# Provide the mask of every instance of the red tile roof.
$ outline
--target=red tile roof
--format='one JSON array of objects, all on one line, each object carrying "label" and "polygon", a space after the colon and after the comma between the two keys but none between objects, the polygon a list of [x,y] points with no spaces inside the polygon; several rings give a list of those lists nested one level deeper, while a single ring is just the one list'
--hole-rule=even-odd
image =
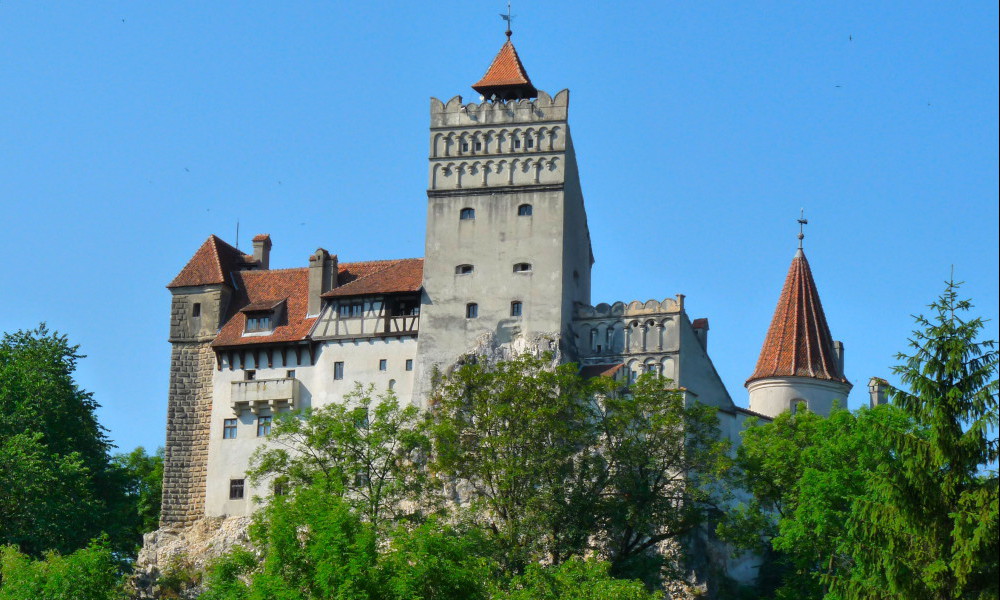
[{"label": "red tile roof", "polygon": [[520,98],[532,98],[537,96],[537,90],[532,84],[509,37],[494,59],[486,73],[472,88],[487,98],[494,94],[503,99]]},{"label": "red tile roof", "polygon": [[754,372],[746,383],[765,378],[796,376],[848,383],[834,354],[832,339],[808,262],[803,252],[799,250],[792,262]]},{"label": "red tile roof", "polygon": [[612,377],[624,366],[623,363],[618,363],[614,364],[606,364],[588,365],[581,367],[580,374],[584,379],[588,379],[599,376]]},{"label": "red tile roof", "polygon": [[420,291],[421,286],[423,258],[402,259],[339,264],[338,285],[339,286],[321,295],[325,298]]},{"label": "red tile roof", "polygon": [[166,287],[171,288],[217,284],[232,284],[227,278],[228,274],[239,269],[243,265],[254,264],[254,258],[243,253],[212,234],[202,245],[181,271]]},{"label": "red tile roof", "polygon": [[[306,339],[316,317],[306,318],[308,306],[308,267],[294,269],[239,271],[232,274],[238,288],[233,297],[231,315],[211,345],[219,347],[298,341]],[[243,307],[276,306],[287,299],[286,317],[270,334],[245,336],[246,314]]]}]

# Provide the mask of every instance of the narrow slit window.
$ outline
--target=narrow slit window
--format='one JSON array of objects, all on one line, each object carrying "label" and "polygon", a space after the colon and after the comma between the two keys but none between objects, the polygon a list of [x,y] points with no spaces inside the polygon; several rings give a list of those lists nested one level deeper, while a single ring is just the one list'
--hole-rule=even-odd
[{"label": "narrow slit window", "polygon": [[475,219],[475,208],[467,207],[460,210],[460,220],[471,220]]},{"label": "narrow slit window", "polygon": [[478,318],[478,304],[474,303],[468,303],[466,306],[466,318],[469,319]]},{"label": "narrow slit window", "polygon": [[334,380],[343,380],[344,376],[344,362],[340,361],[334,362]]},{"label": "narrow slit window", "polygon": [[513,272],[518,273],[530,272],[532,269],[532,265],[529,263],[516,263],[513,267]]}]

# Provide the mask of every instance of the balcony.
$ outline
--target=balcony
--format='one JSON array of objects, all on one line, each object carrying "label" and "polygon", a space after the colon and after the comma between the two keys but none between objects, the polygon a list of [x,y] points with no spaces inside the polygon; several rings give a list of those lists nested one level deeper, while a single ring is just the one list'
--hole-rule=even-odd
[{"label": "balcony", "polygon": [[264,379],[233,381],[231,385],[231,398],[230,402],[233,412],[238,415],[244,410],[249,410],[256,415],[263,409],[269,409],[273,412],[283,409],[295,409],[299,406],[300,382],[294,378],[276,378],[274,379]]}]

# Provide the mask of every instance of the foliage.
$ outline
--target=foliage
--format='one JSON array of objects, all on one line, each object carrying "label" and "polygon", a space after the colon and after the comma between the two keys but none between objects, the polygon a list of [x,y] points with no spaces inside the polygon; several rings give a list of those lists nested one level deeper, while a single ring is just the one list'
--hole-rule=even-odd
[{"label": "foliage", "polygon": [[951,281],[940,298],[930,305],[932,317],[916,316],[917,328],[909,342],[913,354],[899,353],[898,358],[905,362],[893,370],[908,389],[890,388],[890,400],[926,433],[926,437],[890,428],[878,428],[898,460],[877,469],[869,485],[869,494],[853,504],[845,550],[854,559],[848,574],[826,578],[833,589],[844,598],[866,598],[876,594],[885,598],[996,598],[1000,592],[1000,558],[997,553],[998,525],[997,473],[987,471],[998,459],[998,356],[994,341],[977,341],[984,326],[982,318],[963,319],[963,313],[971,309],[971,302],[958,299],[958,284]]},{"label": "foliage", "polygon": [[520,571],[533,561],[546,560],[554,564],[597,549],[612,562],[615,573],[632,575],[659,543],[687,532],[706,518],[712,506],[713,488],[702,481],[725,473],[727,446],[719,441],[714,409],[700,405],[686,407],[682,393],[668,387],[669,381],[646,375],[627,391],[609,378],[582,379],[573,364],[551,368],[546,358],[521,357],[489,366],[471,360],[439,383],[432,400],[435,469],[455,484],[456,493],[467,499],[472,518],[490,532],[501,550],[506,569]]},{"label": "foliage", "polygon": [[46,553],[43,559],[36,560],[19,552],[15,546],[0,547],[0,600],[118,600],[124,597],[120,580],[116,570],[116,562],[105,539],[65,556],[52,552]]},{"label": "foliage", "polygon": [[609,565],[595,560],[584,560],[578,557],[573,557],[555,567],[545,567],[535,564],[529,565],[525,573],[512,579],[508,585],[508,590],[500,592],[493,596],[493,600],[654,600],[662,598],[661,594],[648,592],[640,581],[616,579],[609,575]]},{"label": "foliage", "polygon": [[128,454],[116,454],[112,459],[112,463],[124,478],[124,490],[130,505],[134,506],[137,520],[136,531],[139,535],[153,531],[158,528],[161,505],[164,450],[160,447],[154,455],[147,454],[144,448],[140,446]]},{"label": "foliage", "polygon": [[77,346],[70,345],[67,338],[40,325],[37,329],[4,335],[0,343],[0,505],[6,518],[0,521],[0,544],[16,543],[22,551],[38,557],[47,549],[67,553],[83,547],[103,532],[108,533],[114,549],[122,553],[133,551],[135,543],[134,523],[120,517],[130,512],[120,473],[109,462],[110,443],[95,416],[97,405],[90,393],[79,388],[72,376],[80,356]]},{"label": "foliage", "polygon": [[344,499],[359,511],[366,521],[380,527],[408,516],[406,510],[425,488],[426,471],[418,464],[430,446],[419,410],[416,406],[401,407],[392,390],[375,396],[373,385],[365,388],[358,384],[354,391],[344,397],[346,401],[303,413],[294,412],[281,415],[270,435],[270,444],[259,449],[252,458],[250,476],[254,483],[272,476],[275,486],[317,486]]}]

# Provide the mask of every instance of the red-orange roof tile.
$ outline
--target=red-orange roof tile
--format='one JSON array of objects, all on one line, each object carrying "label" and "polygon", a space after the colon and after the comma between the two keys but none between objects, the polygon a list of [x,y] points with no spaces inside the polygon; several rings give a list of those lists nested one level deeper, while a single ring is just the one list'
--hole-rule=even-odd
[{"label": "red-orange roof tile", "polygon": [[[292,342],[306,339],[315,319],[306,317],[308,306],[308,268],[241,271],[232,274],[238,289],[232,300],[231,316],[223,326],[212,345],[216,347],[239,346],[238,345]],[[282,299],[287,299],[286,318],[267,335],[244,336],[247,314],[241,310],[248,306],[277,306]]]},{"label": "red-orange roof tile", "polygon": [[376,261],[356,263],[346,263],[339,265],[338,280],[338,287],[324,293],[323,297],[338,297],[407,292],[415,292],[421,290],[423,258],[405,259]]},{"label": "red-orange roof tile", "polygon": [[747,381],[747,385],[754,380],[772,377],[806,377],[847,383],[834,354],[832,338],[809,265],[803,252],[799,250],[793,259],[754,372]]},{"label": "red-orange roof tile", "polygon": [[585,379],[589,379],[597,376],[612,377],[624,366],[623,363],[616,363],[614,364],[600,364],[583,366],[580,371],[580,375]]},{"label": "red-orange roof tile", "polygon": [[508,99],[512,97],[525,98],[531,98],[537,96],[537,90],[532,84],[510,39],[508,39],[497,54],[486,73],[472,88],[487,98],[494,94],[504,99]]},{"label": "red-orange roof tile", "polygon": [[172,288],[216,284],[232,284],[227,275],[245,265],[254,263],[253,257],[245,254],[212,234],[203,244],[180,272],[167,287]]}]

